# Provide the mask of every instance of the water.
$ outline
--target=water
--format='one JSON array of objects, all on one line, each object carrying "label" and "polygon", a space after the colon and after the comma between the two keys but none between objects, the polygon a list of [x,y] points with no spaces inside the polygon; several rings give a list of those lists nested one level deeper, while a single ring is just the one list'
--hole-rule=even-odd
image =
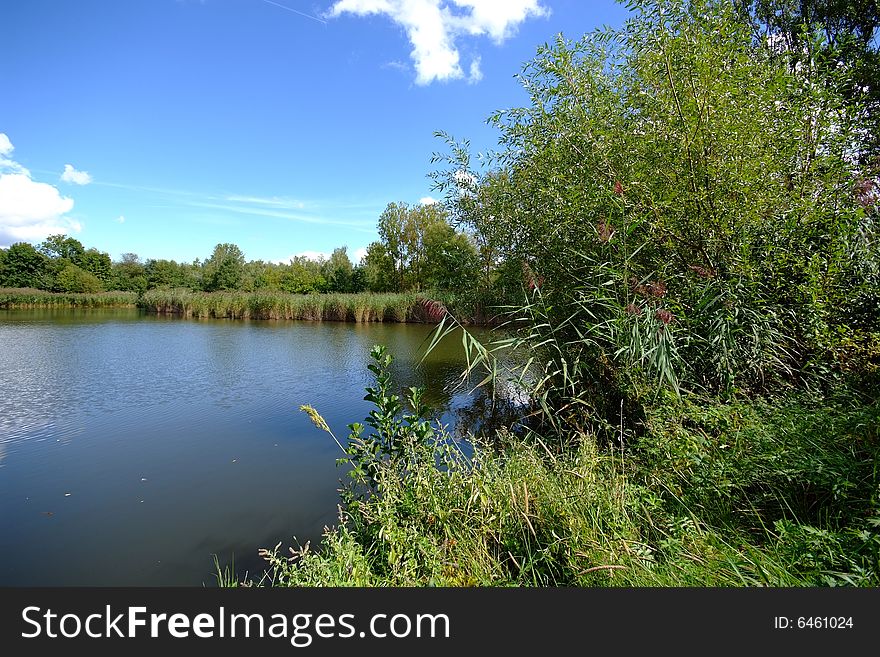
[{"label": "water", "polygon": [[362,399],[371,376],[366,367],[373,344],[386,344],[395,357],[394,372],[400,384],[426,386],[429,400],[449,423],[471,403],[465,394],[447,391],[462,369],[460,349],[453,340],[419,363],[431,327],[418,325],[190,320],[142,315],[137,310],[0,310],[0,585],[86,585],[90,586],[213,585],[213,554],[242,574],[263,572],[258,548],[318,541],[324,526],[336,523],[339,480],[345,474],[334,463],[341,454],[331,437],[314,428],[299,406],[308,403],[318,409],[341,440],[349,422],[362,421],[371,406]]}]

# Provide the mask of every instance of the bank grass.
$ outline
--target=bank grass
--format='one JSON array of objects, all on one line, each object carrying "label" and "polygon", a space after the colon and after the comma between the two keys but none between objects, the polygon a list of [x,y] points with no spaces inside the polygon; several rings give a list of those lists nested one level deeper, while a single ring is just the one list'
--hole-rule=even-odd
[{"label": "bank grass", "polygon": [[28,288],[2,288],[0,292],[0,308],[16,309],[31,308],[61,308],[65,307],[80,308],[123,307],[135,307],[137,300],[137,294],[133,292],[116,291],[95,293],[57,293]]},{"label": "bank grass", "polygon": [[[467,457],[437,428],[419,437],[419,421],[398,410],[399,423],[389,420],[386,393],[374,395],[380,406],[367,422],[386,429],[368,436],[353,431],[346,451],[353,470],[368,473],[354,486],[343,486],[339,524],[327,531],[320,546],[264,549],[270,583],[276,586],[855,586],[880,586],[880,404],[848,393],[819,400],[803,395],[764,400],[664,399],[649,413],[642,436],[634,437],[623,427],[623,450],[583,434],[563,447],[536,433],[499,431],[490,442],[478,442]],[[378,386],[386,371],[376,369]]]},{"label": "bank grass", "polygon": [[195,292],[184,289],[146,291],[139,305],[150,313],[179,315],[184,317],[238,319],[331,321],[364,323],[369,322],[437,322],[442,315],[434,306],[430,298],[416,293],[388,294],[361,293],[355,294],[289,294],[278,292]]}]

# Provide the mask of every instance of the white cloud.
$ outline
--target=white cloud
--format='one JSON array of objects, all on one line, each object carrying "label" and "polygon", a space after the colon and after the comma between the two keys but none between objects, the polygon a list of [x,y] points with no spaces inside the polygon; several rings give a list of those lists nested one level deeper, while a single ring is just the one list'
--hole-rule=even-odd
[{"label": "white cloud", "polygon": [[355,264],[362,263],[367,254],[367,247],[361,247],[354,250],[353,255],[353,263]]},{"label": "white cloud", "polygon": [[11,154],[14,148],[11,142],[8,137],[5,133],[0,133],[0,155],[5,156]]},{"label": "white cloud", "polygon": [[74,199],[62,196],[54,186],[32,180],[28,174],[22,173],[0,174],[0,246],[6,246],[19,241],[35,241],[43,239],[51,234],[77,232],[82,228],[79,223],[64,216],[73,209]]},{"label": "white cloud", "polygon": [[[512,35],[521,23],[531,17],[547,16],[550,11],[537,0],[386,0],[339,0],[329,9],[328,16],[336,18],[347,12],[361,17],[376,14],[387,16],[404,28],[413,47],[411,54],[417,73],[416,84],[425,85],[435,81],[465,78],[455,41],[462,36],[488,36],[498,45]],[[470,62],[468,81],[478,82],[482,77],[479,57]]]},{"label": "white cloud", "polygon": [[434,197],[428,196],[426,196],[419,199],[419,204],[422,205],[433,205],[437,203],[438,203],[437,199],[432,198]]},{"label": "white cloud", "polygon": [[476,57],[470,64],[468,79],[468,84],[475,84],[479,82],[483,79],[483,75],[480,67],[481,61],[480,57]]},{"label": "white cloud", "polygon": [[72,210],[74,203],[73,199],[62,196],[54,186],[33,180],[29,171],[11,159],[14,147],[6,134],[0,132],[0,247],[6,247],[18,241],[39,241],[52,234],[61,233],[79,232],[83,227],[76,221],[64,216]]},{"label": "white cloud", "polygon": [[79,185],[86,185],[92,182],[92,177],[87,172],[78,170],[69,164],[65,164],[63,172],[60,179],[64,182]]},{"label": "white cloud", "polygon": [[126,220],[124,215],[119,215],[115,220],[117,223],[122,224],[126,221],[124,220]]},{"label": "white cloud", "polygon": [[29,172],[19,164],[10,159],[15,148],[8,137],[5,133],[0,133],[0,174],[5,173],[21,173],[29,175]]}]

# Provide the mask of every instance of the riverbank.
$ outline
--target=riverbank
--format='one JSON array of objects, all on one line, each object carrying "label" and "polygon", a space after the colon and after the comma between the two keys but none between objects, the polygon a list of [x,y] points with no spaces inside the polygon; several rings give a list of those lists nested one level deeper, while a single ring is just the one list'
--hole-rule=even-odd
[{"label": "riverbank", "polygon": [[[289,554],[283,545],[265,551],[272,586],[676,586],[878,586],[880,539],[877,524],[878,401],[844,386],[826,397],[800,393],[764,399],[724,400],[694,395],[662,399],[646,416],[642,436],[627,444],[599,446],[595,438],[584,433],[576,443],[560,443],[554,433],[517,435],[501,430],[490,444],[477,444],[472,458],[465,458],[435,429],[423,429],[409,417],[400,418],[394,439],[406,446],[400,453],[385,454],[387,436],[351,437],[347,453],[361,478],[344,491],[339,525],[327,531],[319,548]],[[385,422],[390,412],[383,396],[375,396],[377,419]],[[218,583],[229,586],[238,583],[218,567]],[[367,485],[375,492],[367,497],[356,487]],[[631,428],[621,424],[621,442]],[[317,416],[315,425],[329,431]]]},{"label": "riverbank", "polygon": [[[24,288],[20,289],[0,289],[0,308],[12,309],[60,308],[138,307],[151,314],[176,315],[186,318],[329,321],[349,322],[438,323],[446,311],[447,304],[418,293],[384,294],[365,293],[351,294],[315,294],[305,295],[276,292],[195,292],[187,289],[151,290],[139,297],[136,293],[117,291],[97,293],[55,293],[35,289]],[[464,324],[480,323],[462,317]]]},{"label": "riverbank", "polygon": [[446,310],[442,303],[415,293],[389,294],[360,293],[356,294],[323,294],[301,295],[276,292],[195,292],[183,289],[147,291],[138,303],[147,313],[179,315],[183,317],[229,319],[332,321],[362,323],[369,322],[438,323]]},{"label": "riverbank", "polygon": [[125,307],[136,307],[138,298],[135,292],[116,291],[96,293],[56,293],[30,288],[5,288],[0,290],[0,309],[26,309],[63,307],[80,308]]}]

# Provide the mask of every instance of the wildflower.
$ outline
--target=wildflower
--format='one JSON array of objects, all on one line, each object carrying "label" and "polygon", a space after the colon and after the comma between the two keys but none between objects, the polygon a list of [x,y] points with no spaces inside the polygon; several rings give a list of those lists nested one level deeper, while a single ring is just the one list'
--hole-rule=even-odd
[{"label": "wildflower", "polygon": [[596,227],[598,235],[600,242],[605,243],[609,242],[616,231],[613,226],[612,226],[604,220],[603,220],[598,223]]},{"label": "wildflower", "polygon": [[613,189],[614,193],[619,196],[623,196],[624,192],[623,186],[622,185],[619,181],[615,181]]},{"label": "wildflower", "polygon": [[642,314],[642,309],[638,306],[633,303],[629,303],[625,308],[625,312],[628,314],[637,316]]}]

